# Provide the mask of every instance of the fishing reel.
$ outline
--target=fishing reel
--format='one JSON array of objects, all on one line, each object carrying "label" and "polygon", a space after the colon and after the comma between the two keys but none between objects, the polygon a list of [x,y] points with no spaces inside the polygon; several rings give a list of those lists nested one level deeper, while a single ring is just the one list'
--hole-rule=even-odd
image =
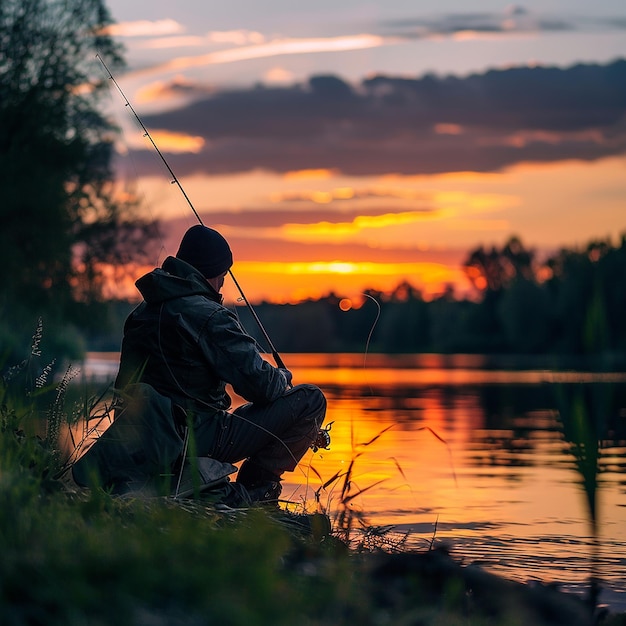
[{"label": "fishing reel", "polygon": [[329,449],[330,443],[331,443],[330,432],[333,422],[331,422],[324,428],[320,428],[314,440],[310,446],[314,453],[321,449]]}]

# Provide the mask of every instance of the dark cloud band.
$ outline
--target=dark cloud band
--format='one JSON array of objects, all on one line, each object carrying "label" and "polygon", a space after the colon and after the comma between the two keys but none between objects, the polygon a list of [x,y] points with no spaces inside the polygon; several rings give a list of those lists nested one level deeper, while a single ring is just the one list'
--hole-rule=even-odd
[{"label": "dark cloud band", "polygon": [[[377,76],[353,86],[334,76],[315,76],[305,84],[282,88],[259,87],[213,93],[183,108],[142,118],[148,128],[201,136],[207,141],[204,149],[198,154],[173,154],[168,158],[179,176],[198,172],[220,174],[247,171],[259,168],[278,172],[320,168],[334,169],[353,175],[437,173],[459,171],[495,171],[520,162],[550,162],[568,159],[592,160],[626,153],[626,59],[603,65],[578,65],[564,69],[548,67],[518,67],[462,77],[427,76],[413,79]],[[135,165],[145,174],[156,165],[153,158],[137,158]]]}]

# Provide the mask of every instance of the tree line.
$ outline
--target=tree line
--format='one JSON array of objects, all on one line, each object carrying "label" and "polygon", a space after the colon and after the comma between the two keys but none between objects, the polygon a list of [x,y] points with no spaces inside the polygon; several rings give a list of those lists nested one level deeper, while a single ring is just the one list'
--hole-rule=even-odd
[{"label": "tree line", "polygon": [[[426,300],[418,289],[407,282],[400,283],[390,294],[369,290],[363,306],[344,311],[339,306],[340,298],[333,294],[321,299],[290,305],[260,304],[255,308],[274,344],[285,352],[327,352],[442,353],[605,355],[626,355],[626,234],[616,246],[608,240],[592,241],[581,249],[562,249],[542,261],[515,236],[500,248],[480,246],[469,253],[463,267],[476,292],[476,298],[456,298],[452,286],[438,298]],[[249,314],[242,308],[239,314],[247,329],[263,344],[262,338]]]},{"label": "tree line", "polygon": [[[401,282],[389,293],[369,289],[361,306],[342,311],[340,296],[333,293],[321,298],[292,304],[257,303],[253,307],[278,352],[431,353],[452,353],[585,356],[600,355],[626,358],[626,233],[616,245],[607,240],[594,241],[579,249],[564,248],[542,260],[515,236],[501,247],[479,247],[469,252],[463,267],[474,288],[474,297],[457,297],[451,285],[441,296],[428,300],[409,282]],[[107,321],[86,332],[86,347],[92,350],[118,350],[124,321],[134,304],[123,301],[110,301],[102,304],[99,319]],[[236,305],[235,310],[243,325],[265,350],[270,351],[265,338],[245,305]]]}]

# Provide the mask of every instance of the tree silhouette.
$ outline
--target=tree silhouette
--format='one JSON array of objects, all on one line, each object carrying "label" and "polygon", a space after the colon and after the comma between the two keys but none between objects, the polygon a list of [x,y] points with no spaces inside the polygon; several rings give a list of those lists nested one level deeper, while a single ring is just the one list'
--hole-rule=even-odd
[{"label": "tree silhouette", "polygon": [[473,287],[480,292],[490,291],[496,293],[509,286],[515,279],[520,278],[528,280],[533,280],[535,276],[534,267],[534,252],[526,250],[518,236],[512,236],[500,251],[495,246],[488,250],[481,246],[470,252],[467,259],[464,263],[464,270]]},{"label": "tree silhouette", "polygon": [[77,303],[86,304],[101,297],[105,265],[118,265],[145,257],[157,232],[155,226],[150,227],[136,216],[137,202],[122,202],[116,199],[112,168],[114,126],[97,110],[105,83],[96,52],[115,69],[123,64],[120,50],[105,31],[110,19],[103,0],[1,0],[0,5],[0,186],[4,194],[0,206],[0,264],[3,268],[0,295],[0,308],[4,322],[18,328],[25,316],[28,324],[33,323],[29,312],[46,312],[52,316],[86,320],[89,316],[77,315]]}]

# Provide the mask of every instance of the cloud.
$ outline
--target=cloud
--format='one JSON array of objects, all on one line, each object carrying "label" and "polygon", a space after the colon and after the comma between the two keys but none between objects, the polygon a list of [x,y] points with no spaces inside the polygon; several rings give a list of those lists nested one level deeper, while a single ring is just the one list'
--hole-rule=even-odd
[{"label": "cloud", "polygon": [[129,22],[123,22],[109,25],[104,29],[107,34],[114,37],[121,37],[123,38],[172,35],[178,35],[184,32],[185,28],[179,23],[171,19],[153,21],[144,20]]},{"label": "cloud", "polygon": [[183,76],[176,76],[169,82],[159,81],[145,85],[137,91],[135,99],[137,103],[157,102],[162,103],[169,100],[181,97],[197,97],[202,94],[206,95],[212,93],[212,89],[190,81]]},{"label": "cloud", "polygon": [[[268,224],[261,220],[271,220],[270,226],[279,226],[279,216],[270,217],[266,214],[255,216],[255,212],[242,212],[235,216],[225,213],[201,213],[203,223],[217,229],[226,236],[234,252],[238,261],[272,262],[281,259],[297,260],[306,263],[326,260],[381,263],[429,262],[454,265],[462,262],[467,256],[467,250],[459,248],[436,249],[416,242],[403,245],[396,241],[394,245],[373,247],[362,242],[347,241],[337,242],[314,239],[310,241],[292,240],[284,239],[279,228],[268,228],[269,234],[261,238],[257,231]],[[176,252],[183,233],[195,222],[186,217],[167,220],[163,229],[165,249]]]},{"label": "cloud", "polygon": [[359,214],[349,221],[337,221],[337,216],[333,216],[332,221],[317,221],[312,224],[302,224],[289,221],[283,225],[281,229],[285,238],[303,241],[311,240],[344,241],[363,231],[380,229],[392,226],[409,226],[427,219],[438,218],[437,213],[428,211],[405,211],[401,212],[386,212],[375,215],[365,215]]},{"label": "cloud", "polygon": [[[362,220],[379,220],[384,216],[389,215],[389,210],[381,207],[370,208],[356,207],[346,210],[338,210],[333,208],[321,209],[316,207],[312,209],[302,210],[297,211],[288,209],[278,210],[267,209],[263,210],[250,210],[245,212],[229,211],[219,211],[206,214],[207,219],[211,222],[231,227],[248,229],[253,228],[281,227],[286,224],[296,225],[306,229],[321,223],[339,225],[346,223],[352,223]],[[434,208],[424,208],[418,211],[408,209],[393,212],[396,220],[408,220],[413,221],[434,212]]]},{"label": "cloud", "polygon": [[[515,67],[462,77],[442,77],[400,78],[378,75],[353,86],[334,76],[317,76],[302,84],[221,91],[208,94],[199,90],[197,99],[185,107],[143,117],[147,128],[205,138],[204,150],[196,154],[172,154],[172,166],[181,176],[199,172],[220,174],[263,169],[284,173],[298,171],[336,171],[351,175],[424,174],[465,171],[492,172],[522,162],[550,162],[573,159],[590,160],[626,153],[626,60],[603,65],[578,65],[563,69],[548,67]],[[139,171],[154,159],[136,159]]]},{"label": "cloud", "polygon": [[269,42],[256,45],[233,47],[194,56],[181,56],[165,63],[141,70],[140,74],[168,72],[172,71],[179,72],[183,70],[200,67],[287,55],[350,51],[382,46],[385,40],[380,36],[368,34],[357,34],[334,37],[298,38],[289,38],[275,39]]},{"label": "cloud", "polygon": [[[181,48],[186,47],[199,47],[214,44],[220,45],[245,46],[254,47],[265,43],[265,37],[261,33],[254,31],[241,30],[225,31],[212,31],[204,36],[196,35],[186,35],[170,36],[182,32],[182,25],[178,31],[167,32],[165,24],[163,33],[164,37],[157,37],[152,39],[148,39],[136,45],[140,48],[149,49]],[[157,32],[140,32],[137,34],[149,34],[153,35],[160,34]],[[146,31],[150,28],[146,26]]]},{"label": "cloud", "polygon": [[257,31],[251,31],[243,29],[236,29],[238,30],[222,31],[212,31],[208,33],[207,38],[211,43],[228,44],[241,46],[251,44],[256,45],[264,43],[266,39],[264,35]]},{"label": "cloud", "polygon": [[200,153],[206,141],[201,137],[172,132],[165,130],[157,130],[151,134],[156,144],[164,151],[171,153]]},{"label": "cloud", "polygon": [[[491,217],[519,204],[518,197],[493,193],[473,193],[465,191],[437,191],[423,194],[419,203],[413,202],[403,208],[397,204],[370,206],[356,205],[314,207],[309,204],[301,208],[253,208],[203,211],[199,212],[202,222],[218,229],[231,241],[245,241],[245,249],[264,247],[280,259],[283,247],[289,243],[299,244],[304,247],[291,259],[306,256],[305,250],[323,251],[323,256],[305,259],[310,262],[322,259],[344,259],[348,248],[360,258],[369,258],[365,251],[386,251],[378,262],[399,262],[399,258],[390,256],[389,248],[400,252],[400,258],[408,258],[417,253],[422,253],[430,248],[425,233],[438,223],[447,229],[478,230],[491,232],[508,230],[510,225],[506,219]],[[165,230],[168,237],[181,237],[183,227],[190,226],[190,215],[182,219],[168,219]],[[454,226],[459,220],[463,226]],[[292,247],[289,253],[296,254]]]},{"label": "cloud", "polygon": [[282,84],[290,83],[294,81],[294,73],[281,67],[275,67],[265,72],[263,78],[266,83],[284,83]]},{"label": "cloud", "polygon": [[206,41],[203,37],[186,35],[180,35],[182,36],[155,38],[137,44],[138,48],[159,50],[160,49],[191,47],[199,47],[205,45]]},{"label": "cloud", "polygon": [[435,15],[431,17],[421,17],[404,16],[404,18],[387,21],[382,24],[383,34],[410,39],[440,38],[444,37],[465,38],[475,38],[526,34],[622,30],[626,30],[626,18],[622,16],[599,18],[593,18],[582,16],[563,16],[532,12],[520,6],[512,6],[501,12],[470,12]]},{"label": "cloud", "polygon": [[[269,199],[274,203],[288,203],[292,205],[299,203],[308,204],[312,202],[318,204],[326,204],[359,200],[370,198],[384,198],[397,200],[422,201],[429,199],[423,192],[407,188],[401,188],[389,185],[377,185],[379,186],[362,188],[342,187],[334,188],[329,190],[309,189],[293,191],[274,192]],[[286,180],[299,180],[289,175],[285,176]]]},{"label": "cloud", "polygon": [[570,32],[605,32],[626,30],[626,16],[587,17],[583,16],[562,16],[531,12],[522,7],[514,5],[500,12],[469,12],[417,17],[410,15],[376,24],[368,24],[363,31],[330,37],[326,36],[302,38],[268,36],[260,32],[243,29],[224,31],[211,31],[201,36],[181,36],[186,29],[173,19],[127,22],[107,26],[106,33],[123,38],[156,37],[142,42],[137,46],[150,49],[171,48],[228,46],[224,49],[193,56],[182,56],[168,62],[137,70],[136,74],[176,71],[198,67],[279,56],[348,51],[376,47],[391,46],[418,39],[472,39]]}]

